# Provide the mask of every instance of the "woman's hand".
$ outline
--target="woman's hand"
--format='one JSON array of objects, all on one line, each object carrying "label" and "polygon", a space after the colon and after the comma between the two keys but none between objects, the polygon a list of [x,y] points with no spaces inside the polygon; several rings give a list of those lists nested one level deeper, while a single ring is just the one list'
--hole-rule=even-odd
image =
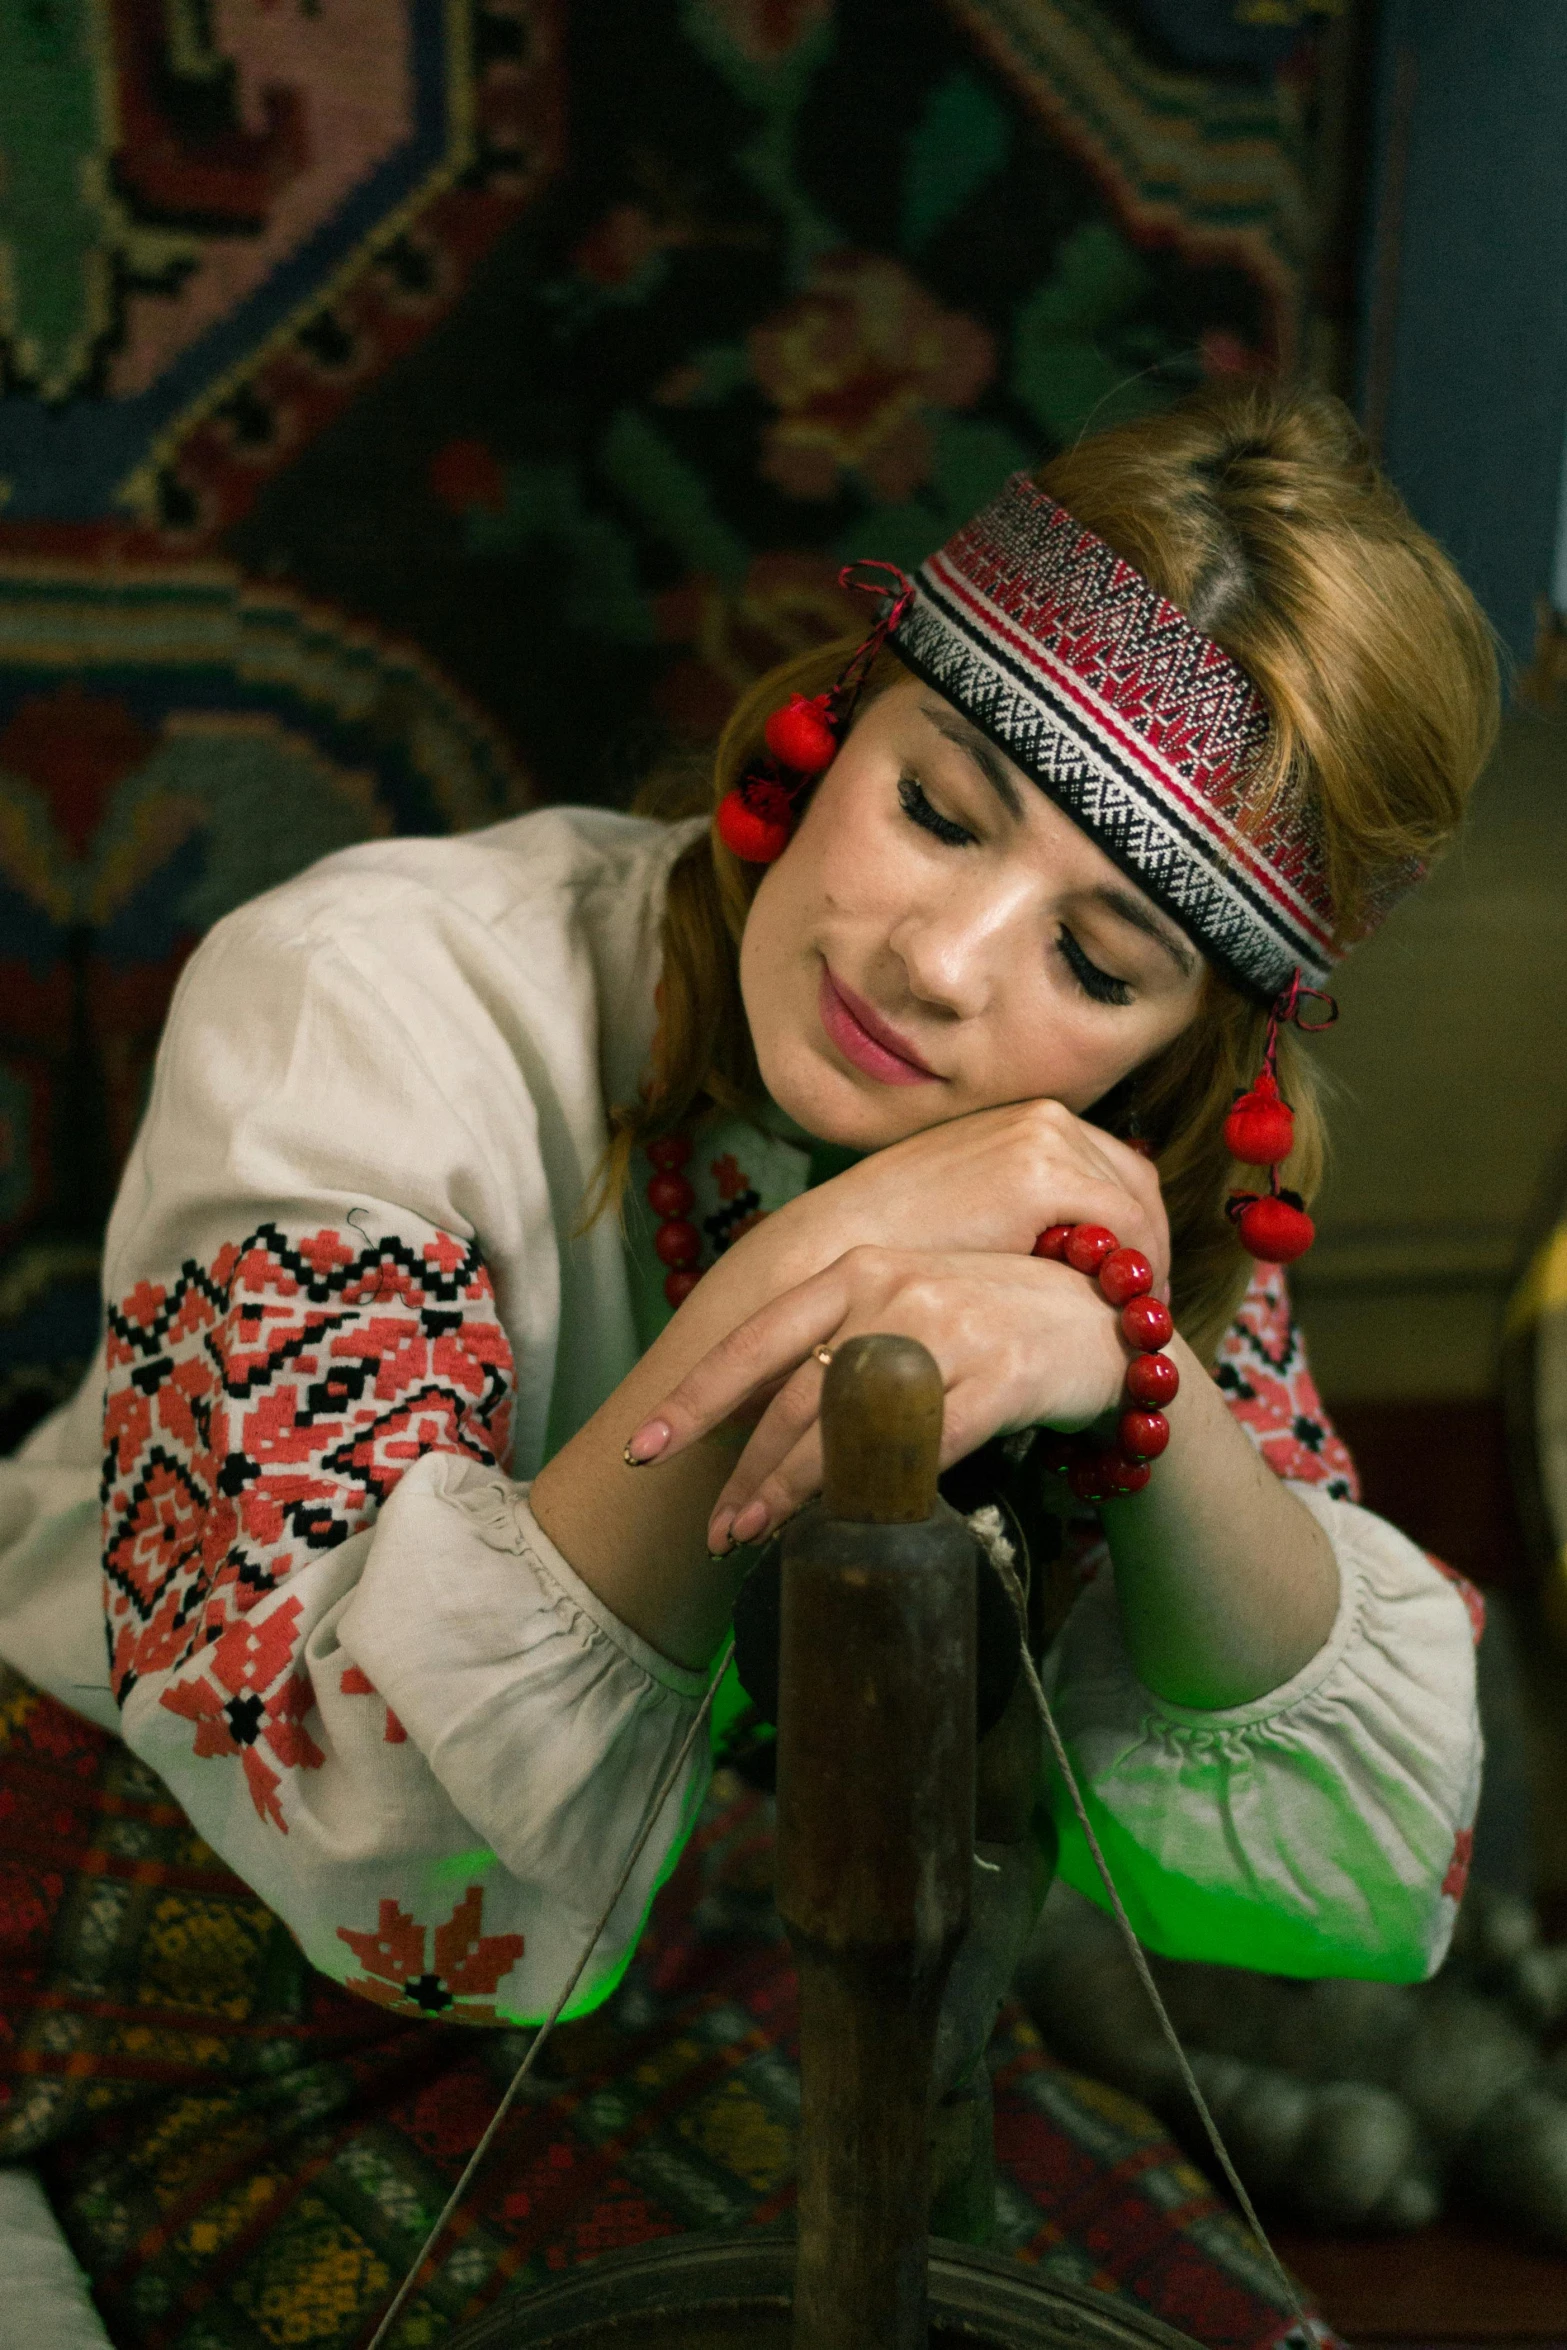
[{"label": "woman's hand", "polygon": [[[1029,1257],[1037,1233],[1053,1222],[1099,1221],[1148,1254],[1161,1287],[1168,1273],[1168,1236],[1154,1170],[1136,1154],[1054,1103],[1015,1104],[962,1117],[886,1148],[763,1219],[706,1272],[658,1339],[587,1422],[542,1469],[531,1493],[539,1524],[608,1607],[655,1647],[685,1665],[706,1662],[727,1618],[733,1584],[706,1560],[715,1527],[767,1487],[755,1523],[774,1523],[820,1485],[815,1422],[820,1372],[810,1349],[853,1331],[901,1328],[926,1340],[949,1375],[948,1459],[956,1458],[995,1431],[1056,1413],[1065,1424],[1087,1420],[1116,1400],[1123,1348],[1109,1311],[1083,1276]],[[679,1397],[680,1433],[625,1449],[630,1430],[644,1438]],[[899,1288],[886,1274],[895,1259],[910,1287],[902,1320]],[[668,1461],[656,1478],[633,1468],[637,1456]],[[760,1422],[746,1443],[745,1404]],[[693,1410],[687,1382],[704,1373]],[[924,1310],[939,1289],[941,1311]]]},{"label": "woman's hand", "polygon": [[772,1396],[716,1502],[708,1526],[712,1550],[758,1540],[817,1493],[823,1480],[819,1412],[823,1367],[816,1353],[868,1332],[894,1332],[923,1342],[941,1369],[946,1394],[941,1460],[945,1468],[994,1435],[1041,1422],[1064,1428],[1082,1427],[1116,1405],[1123,1385],[1126,1352],[1115,1312],[1082,1274],[1026,1255],[859,1245],[748,1317],[696,1363],[631,1439],[627,1458],[668,1462],[733,1418],[760,1394]]},{"label": "woman's hand", "polygon": [[1051,1100],[1009,1104],[938,1124],[876,1152],[776,1213],[736,1246],[788,1247],[795,1263],[813,1270],[862,1245],[923,1251],[992,1252],[1027,1258],[1038,1234],[1051,1224],[1089,1222],[1104,1225],[1149,1257],[1159,1294],[1168,1295],[1170,1238],[1156,1170],[1143,1156]]}]

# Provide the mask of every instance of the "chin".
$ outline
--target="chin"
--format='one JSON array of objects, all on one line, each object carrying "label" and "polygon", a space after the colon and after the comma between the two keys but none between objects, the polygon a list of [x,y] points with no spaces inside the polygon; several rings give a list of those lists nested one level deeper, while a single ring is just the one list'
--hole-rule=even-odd
[{"label": "chin", "polygon": [[900,1099],[895,1089],[862,1085],[834,1063],[806,1048],[786,1056],[784,1067],[762,1066],[763,1080],[771,1099],[796,1123],[819,1141],[866,1151],[897,1141],[932,1121],[915,1115],[906,1091]]}]

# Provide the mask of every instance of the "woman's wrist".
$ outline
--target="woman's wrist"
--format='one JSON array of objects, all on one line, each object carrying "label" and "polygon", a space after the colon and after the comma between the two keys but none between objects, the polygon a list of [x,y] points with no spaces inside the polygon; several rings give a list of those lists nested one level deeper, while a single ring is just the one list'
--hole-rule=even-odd
[{"label": "woman's wrist", "polygon": [[1340,1576],[1329,1536],[1267,1465],[1234,1419],[1214,1379],[1179,1337],[1169,1349],[1181,1373],[1181,1391],[1168,1408],[1170,1443],[1145,1491],[1103,1505],[1103,1524],[1116,1571],[1117,1594],[1129,1653],[1140,1679],[1158,1696],[1203,1709],[1224,1708],[1265,1696],[1303,1668],[1328,1638],[1337,1612]]},{"label": "woman's wrist", "polygon": [[682,1457],[650,1469],[630,1464],[626,1442],[652,1408],[703,1357],[773,1297],[818,1270],[828,1250],[795,1201],[765,1218],[718,1258],[693,1289],[658,1338],[584,1427],[541,1468],[530,1495],[539,1523],[579,1576],[617,1617],[655,1648],[683,1666],[700,1667],[712,1656],[730,1611],[739,1570],[711,1558],[704,1538],[711,1508],[747,1439],[746,1426],[732,1423],[716,1428]]}]

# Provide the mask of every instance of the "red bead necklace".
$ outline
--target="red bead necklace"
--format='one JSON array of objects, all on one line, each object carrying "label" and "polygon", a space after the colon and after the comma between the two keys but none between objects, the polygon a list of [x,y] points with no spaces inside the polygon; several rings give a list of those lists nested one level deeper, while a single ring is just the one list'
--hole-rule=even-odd
[{"label": "red bead necklace", "polygon": [[660,1220],[653,1236],[654,1251],[666,1268],[664,1291],[670,1305],[678,1308],[700,1279],[701,1232],[688,1214],[695,1203],[695,1189],[681,1170],[693,1154],[690,1138],[675,1132],[655,1139],[647,1145],[647,1157],[656,1170],[647,1187],[647,1200]]},{"label": "red bead necklace", "polygon": [[1120,1331],[1134,1350],[1126,1372],[1127,1407],[1121,1412],[1114,1443],[1107,1446],[1089,1434],[1047,1433],[1040,1451],[1047,1466],[1065,1477],[1076,1499],[1093,1503],[1134,1494],[1148,1485],[1152,1461],[1167,1448],[1171,1429],[1162,1409],[1179,1391],[1178,1367],[1162,1352],[1175,1333],[1169,1308],[1151,1294],[1154,1271],[1140,1250],[1122,1246],[1109,1228],[1090,1224],[1060,1224],[1041,1232],[1032,1254],[1067,1264],[1097,1280],[1107,1301],[1120,1310]]}]

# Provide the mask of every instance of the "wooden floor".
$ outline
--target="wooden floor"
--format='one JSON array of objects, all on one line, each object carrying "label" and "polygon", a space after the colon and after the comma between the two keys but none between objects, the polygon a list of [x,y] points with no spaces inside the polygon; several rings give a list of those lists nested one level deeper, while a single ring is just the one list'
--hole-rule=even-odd
[{"label": "wooden floor", "polygon": [[1273,2232],[1280,2254],[1317,2296],[1328,2319],[1352,2345],[1441,2345],[1443,2350],[1483,2344],[1489,2350],[1511,2343],[1567,2345],[1567,2258],[1531,2252],[1481,2224],[1450,2217],[1429,2230],[1392,2238],[1333,2238],[1284,2227]]}]

